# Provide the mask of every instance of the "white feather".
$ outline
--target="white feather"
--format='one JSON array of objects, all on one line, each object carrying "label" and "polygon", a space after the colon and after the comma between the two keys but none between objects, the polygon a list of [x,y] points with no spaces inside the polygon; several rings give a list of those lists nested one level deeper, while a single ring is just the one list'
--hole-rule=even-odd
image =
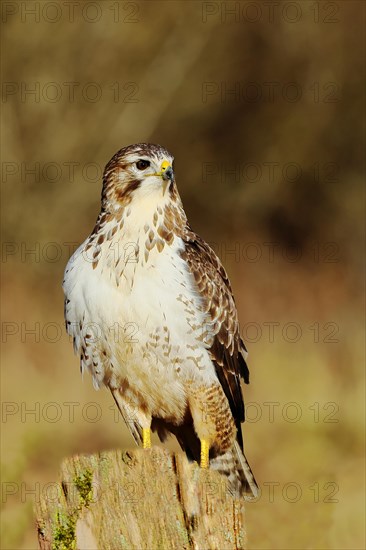
[{"label": "white feather", "polygon": [[[94,384],[98,387],[104,382],[112,388],[118,388],[126,379],[132,391],[140,393],[152,415],[182,418],[185,410],[187,397],[185,387],[188,381],[202,382],[206,385],[217,381],[215,371],[208,352],[208,344],[202,341],[203,332],[210,329],[210,322],[203,308],[201,298],[195,290],[193,277],[180,254],[184,247],[182,240],[176,236],[170,246],[166,244],[160,253],[154,246],[145,262],[146,224],[151,224],[158,203],[162,208],[169,199],[161,196],[161,182],[158,187],[153,180],[151,185],[137,191],[130,213],[124,220],[123,228],[118,230],[110,241],[101,243],[97,266],[93,269],[91,250],[86,252],[86,240],[70,259],[65,271],[64,290],[67,301],[66,312],[69,333],[74,337],[75,347],[79,353],[86,344],[88,357],[84,362],[93,375]],[[113,227],[113,221],[105,229],[106,235]]]}]

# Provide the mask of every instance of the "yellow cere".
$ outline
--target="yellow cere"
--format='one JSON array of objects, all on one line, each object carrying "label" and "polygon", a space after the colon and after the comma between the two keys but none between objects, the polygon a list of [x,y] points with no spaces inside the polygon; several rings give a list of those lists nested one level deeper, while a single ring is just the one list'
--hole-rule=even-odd
[{"label": "yellow cere", "polygon": [[164,160],[161,165],[161,171],[164,172],[165,172],[167,168],[171,166],[169,162],[165,160]]}]

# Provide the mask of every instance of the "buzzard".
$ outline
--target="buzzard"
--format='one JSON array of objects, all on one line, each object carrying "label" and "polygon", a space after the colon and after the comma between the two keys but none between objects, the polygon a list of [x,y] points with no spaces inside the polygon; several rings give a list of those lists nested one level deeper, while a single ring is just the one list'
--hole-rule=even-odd
[{"label": "buzzard", "polygon": [[122,148],[111,159],[104,169],[100,213],[92,232],[70,259],[66,267],[64,281],[66,329],[73,339],[75,352],[80,355],[81,372],[87,370],[91,373],[95,387],[107,386],[136,442],[150,448],[150,431],[156,431],[163,442],[169,433],[174,434],[189,459],[198,461],[203,468],[211,467],[228,476],[230,491],[249,499],[258,495],[258,488],[243,451],[241,424],[244,420],[244,406],[241,382],[249,383],[245,346],[240,336],[237,312],[228,276],[216,254],[189,226],[175,182],[172,155],[160,145],[141,143]]}]

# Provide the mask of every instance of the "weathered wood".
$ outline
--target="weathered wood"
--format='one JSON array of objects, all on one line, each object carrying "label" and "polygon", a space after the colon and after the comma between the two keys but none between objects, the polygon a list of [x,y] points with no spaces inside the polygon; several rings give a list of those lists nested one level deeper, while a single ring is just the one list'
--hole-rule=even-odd
[{"label": "weathered wood", "polygon": [[196,463],[189,463],[183,454],[174,454],[155,446],[151,450],[115,451],[86,456],[75,456],[64,461],[61,468],[61,482],[57,486],[58,490],[48,494],[38,503],[36,511],[39,543],[42,550],[69,550],[168,549],[245,549],[244,500],[236,500],[228,493],[225,479],[217,473],[199,468]]}]

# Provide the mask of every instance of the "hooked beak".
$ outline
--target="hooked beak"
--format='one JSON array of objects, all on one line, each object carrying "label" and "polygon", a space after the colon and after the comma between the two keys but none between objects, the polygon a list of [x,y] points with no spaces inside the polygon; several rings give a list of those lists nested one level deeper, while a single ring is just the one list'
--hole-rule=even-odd
[{"label": "hooked beak", "polygon": [[169,163],[168,161],[163,161],[161,167],[161,176],[165,181],[170,180],[168,181],[173,181],[174,177],[174,175],[172,167]]},{"label": "hooked beak", "polygon": [[158,175],[161,175],[162,179],[164,180],[163,185],[163,194],[165,194],[166,189],[174,179],[174,173],[171,164],[167,161],[163,161],[161,165],[161,173]]}]

